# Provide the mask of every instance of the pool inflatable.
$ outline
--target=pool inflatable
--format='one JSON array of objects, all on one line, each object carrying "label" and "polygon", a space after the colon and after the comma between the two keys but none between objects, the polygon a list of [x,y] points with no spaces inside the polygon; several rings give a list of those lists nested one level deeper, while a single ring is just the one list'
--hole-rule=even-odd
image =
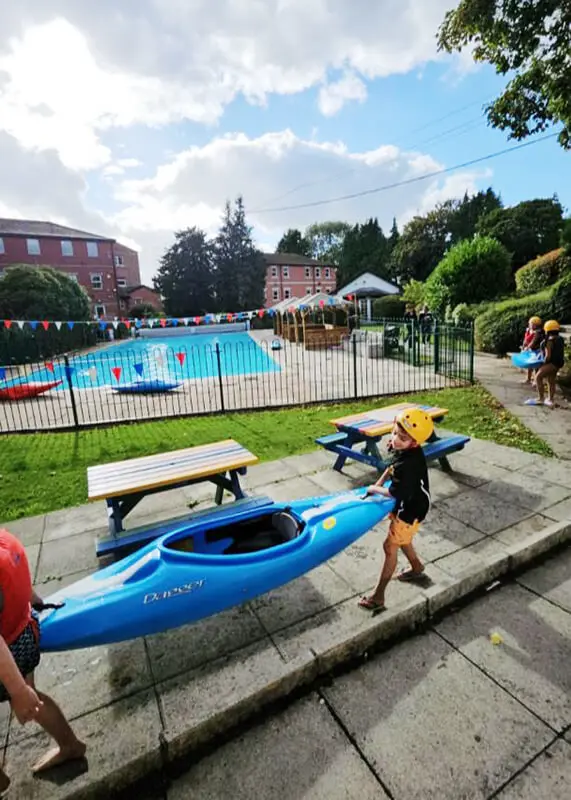
[{"label": "pool inflatable", "polygon": [[113,387],[115,392],[127,394],[143,394],[169,392],[181,386],[182,382],[170,382],[156,379],[138,381]]},{"label": "pool inflatable", "polygon": [[17,384],[5,387],[0,387],[0,401],[16,401],[35,397],[46,392],[55,387],[59,386],[62,382],[62,380],[47,382],[29,382]]},{"label": "pool inflatable", "polygon": [[63,607],[44,611],[40,621],[40,647],[45,651],[73,649],[105,644],[157,633],[208,617],[233,606],[239,605],[291,581],[329,559],[353,543],[392,511],[394,500],[377,496],[366,497],[364,488],[339,495],[295,501],[289,504],[275,503],[269,498],[253,498],[234,509],[231,505],[177,524],[172,530],[131,555],[51,595],[44,603]]},{"label": "pool inflatable", "polygon": [[544,357],[542,352],[530,351],[525,351],[518,353],[512,354],[512,365],[521,369],[528,369],[538,367],[542,365],[544,361]]}]

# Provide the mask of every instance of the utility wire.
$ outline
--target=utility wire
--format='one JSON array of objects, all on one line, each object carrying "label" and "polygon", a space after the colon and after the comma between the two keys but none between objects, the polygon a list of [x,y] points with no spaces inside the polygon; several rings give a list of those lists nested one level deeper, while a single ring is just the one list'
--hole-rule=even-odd
[{"label": "utility wire", "polygon": [[416,177],[346,195],[294,205],[270,208],[253,209],[250,213],[259,214],[286,211],[326,205],[378,193],[422,181],[493,159],[512,152],[522,149],[558,136],[558,131],[531,141],[525,142],[510,148],[505,148],[499,151],[449,167],[438,170]]}]

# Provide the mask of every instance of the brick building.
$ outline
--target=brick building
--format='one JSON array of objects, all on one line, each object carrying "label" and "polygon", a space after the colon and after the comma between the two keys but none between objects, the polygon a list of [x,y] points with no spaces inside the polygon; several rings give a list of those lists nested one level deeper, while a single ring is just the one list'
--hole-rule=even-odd
[{"label": "brick building", "polygon": [[336,287],[336,268],[331,264],[295,254],[274,253],[276,254],[264,254],[265,261],[267,266],[265,288],[265,307],[270,307],[284,300],[295,297],[299,298],[319,292],[334,294]]},{"label": "brick building", "polygon": [[160,310],[161,306],[160,298],[155,292],[141,284],[138,253],[112,239],[48,222],[8,219],[0,219],[0,278],[7,267],[14,264],[23,264],[35,266],[49,266],[65,273],[84,287],[90,298],[93,316],[99,318],[124,317],[136,302],[150,303]]}]

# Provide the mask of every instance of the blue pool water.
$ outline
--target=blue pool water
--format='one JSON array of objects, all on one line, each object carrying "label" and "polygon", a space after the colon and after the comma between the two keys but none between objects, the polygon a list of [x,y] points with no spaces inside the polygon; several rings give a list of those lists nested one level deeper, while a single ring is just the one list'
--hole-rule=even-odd
[{"label": "blue pool water", "polygon": [[[146,379],[174,382],[184,380],[217,377],[219,373],[216,343],[219,347],[220,371],[223,377],[280,371],[280,367],[270,355],[269,347],[259,345],[246,332],[211,335],[206,334],[182,336],[132,339],[87,355],[70,358],[72,386],[79,388],[111,387]],[[62,358],[55,358],[53,372],[48,369],[35,370],[27,379],[37,381],[64,380],[59,389],[67,388],[64,364]]]}]

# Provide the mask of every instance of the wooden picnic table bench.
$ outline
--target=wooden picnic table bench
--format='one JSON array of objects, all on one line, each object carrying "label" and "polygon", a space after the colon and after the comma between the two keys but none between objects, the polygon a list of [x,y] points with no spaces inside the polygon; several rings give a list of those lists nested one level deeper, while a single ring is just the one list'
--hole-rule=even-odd
[{"label": "wooden picnic table bench", "polygon": [[[338,471],[342,470],[348,457],[376,468],[380,473],[387,467],[387,461],[383,458],[378,446],[383,437],[391,433],[395,417],[399,411],[412,408],[420,408],[430,416],[435,423],[442,421],[448,412],[445,408],[409,403],[402,403],[330,420],[337,429],[336,433],[317,438],[316,443],[338,455],[333,468]],[[427,461],[438,460],[445,471],[451,471],[448,455],[462,449],[470,441],[470,437],[458,435],[439,437],[435,431],[423,448]],[[361,444],[365,444],[362,450],[356,449]]]},{"label": "wooden picnic table bench", "polygon": [[206,481],[212,482],[216,486],[215,503],[221,504],[224,490],[231,492],[237,500],[245,496],[240,485],[239,476],[246,474],[248,466],[257,463],[259,459],[236,441],[230,439],[222,441],[124,461],[89,467],[87,471],[89,501],[105,500],[108,510],[108,523],[112,541],[98,547],[98,554],[113,550],[113,542],[124,529],[123,520],[145,496]]}]

